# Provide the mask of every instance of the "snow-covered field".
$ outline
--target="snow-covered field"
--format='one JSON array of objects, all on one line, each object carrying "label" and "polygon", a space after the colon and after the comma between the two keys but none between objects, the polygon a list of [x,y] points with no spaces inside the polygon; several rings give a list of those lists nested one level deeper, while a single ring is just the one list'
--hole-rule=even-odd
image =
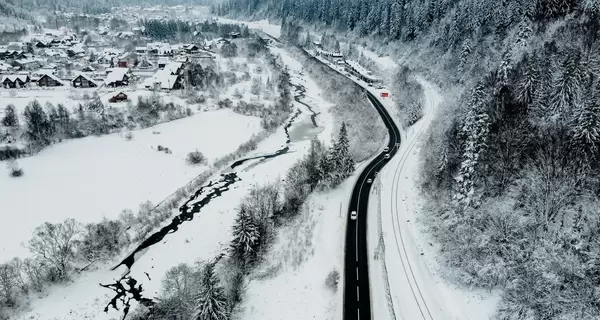
[{"label": "snow-covered field", "polygon": [[[24,169],[25,175],[18,179],[11,178],[6,174],[0,174],[0,212],[4,212],[3,222],[0,226],[0,262],[15,256],[28,256],[28,251],[20,244],[29,239],[34,228],[44,222],[58,222],[68,218],[74,218],[81,222],[99,221],[103,218],[116,218],[123,209],[130,208],[136,210],[141,202],[149,200],[156,204],[204,170],[206,166],[191,166],[185,163],[186,153],[199,149],[210,161],[234,150],[251,135],[260,131],[260,119],[236,114],[228,110],[197,113],[191,117],[155,126],[147,129],[134,131],[133,141],[128,141],[118,133],[104,136],[65,141],[45,149],[37,155],[19,160],[19,165]],[[172,155],[157,151],[158,144],[171,149]]]}]

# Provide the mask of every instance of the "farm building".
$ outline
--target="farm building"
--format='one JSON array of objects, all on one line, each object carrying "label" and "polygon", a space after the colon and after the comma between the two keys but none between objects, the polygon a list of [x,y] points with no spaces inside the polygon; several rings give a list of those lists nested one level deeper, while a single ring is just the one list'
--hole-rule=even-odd
[{"label": "farm building", "polygon": [[72,83],[73,87],[78,88],[94,88],[99,86],[97,82],[89,76],[85,74],[80,74],[72,80]]},{"label": "farm building", "polygon": [[64,84],[59,78],[52,74],[45,74],[41,76],[37,82],[39,87],[51,87],[64,86]]}]

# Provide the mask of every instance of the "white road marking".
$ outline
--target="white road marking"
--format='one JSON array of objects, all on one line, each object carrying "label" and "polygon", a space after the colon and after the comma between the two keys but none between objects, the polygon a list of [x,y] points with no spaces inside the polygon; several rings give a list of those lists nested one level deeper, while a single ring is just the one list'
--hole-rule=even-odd
[{"label": "white road marking", "polygon": [[357,301],[359,301],[359,286],[357,286]]},{"label": "white road marking", "polygon": [[359,270],[357,266],[356,271],[357,280],[359,280]]}]

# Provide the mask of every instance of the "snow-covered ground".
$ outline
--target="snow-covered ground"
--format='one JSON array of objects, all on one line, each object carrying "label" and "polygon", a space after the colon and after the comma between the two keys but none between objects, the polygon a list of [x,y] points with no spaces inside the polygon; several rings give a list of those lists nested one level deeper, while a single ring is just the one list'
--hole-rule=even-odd
[{"label": "snow-covered ground", "polygon": [[[279,181],[290,167],[306,154],[310,145],[310,136],[303,139],[290,142],[290,153],[266,160],[252,160],[235,169],[241,181],[231,186],[231,190],[225,192],[219,197],[215,198],[190,221],[182,224],[177,232],[168,235],[159,243],[151,247],[137,259],[131,270],[131,275],[143,284],[145,297],[153,297],[158,294],[163,276],[172,267],[182,263],[190,263],[200,259],[213,259],[231,240],[231,226],[235,218],[236,208],[250,189],[256,185]],[[17,319],[58,320],[103,319],[117,319],[120,313],[111,310],[107,315],[101,311],[111,298],[112,292],[99,286],[98,283],[108,284],[118,280],[125,270],[121,267],[113,272],[107,271],[110,265],[103,265],[98,270],[88,272],[68,286],[52,288],[41,297],[36,297],[31,300],[29,306],[30,311],[22,313]],[[253,154],[270,153],[280,148],[285,142],[285,134],[282,126],[275,133],[260,144]],[[321,138],[328,141],[331,136],[331,115],[327,113],[328,104],[317,104],[313,106],[320,114],[317,121],[322,128],[319,133]],[[290,130],[309,122],[311,113],[305,106],[295,103],[295,107],[299,108],[302,112]],[[318,85],[302,79],[292,70],[292,80],[304,82],[309,91],[318,89]],[[226,127],[222,121],[215,121],[213,126],[222,126],[219,131],[226,135],[225,129],[235,128],[235,122]],[[214,130],[210,136],[213,144],[220,144],[220,136]]]},{"label": "snow-covered ground", "polygon": [[[156,204],[207,168],[204,166],[191,166],[185,163],[186,153],[199,149],[210,161],[234,150],[251,135],[261,130],[259,118],[243,116],[227,110],[198,113],[190,117],[133,132],[134,140],[128,141],[119,133],[98,137],[91,137],[65,141],[45,149],[37,155],[18,160],[19,164],[24,170],[24,176],[17,179],[10,178],[8,174],[0,174],[0,212],[5,213],[0,229],[0,263],[15,256],[28,256],[28,251],[21,244],[29,239],[35,227],[45,222],[59,222],[67,218],[73,218],[81,222],[99,221],[104,217],[114,220],[124,208],[137,209],[140,203],[149,200]],[[157,151],[158,144],[171,149],[172,155]]]}]

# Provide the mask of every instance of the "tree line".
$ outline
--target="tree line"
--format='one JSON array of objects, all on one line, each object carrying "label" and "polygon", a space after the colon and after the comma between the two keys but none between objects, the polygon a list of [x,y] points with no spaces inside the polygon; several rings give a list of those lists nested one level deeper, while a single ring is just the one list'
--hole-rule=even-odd
[{"label": "tree line", "polygon": [[187,21],[177,20],[171,20],[141,19],[137,24],[145,28],[144,35],[152,38],[161,40],[168,39],[186,39],[192,37],[194,32],[197,32],[201,38],[210,38],[214,35],[225,37],[230,33],[234,32],[238,32],[243,39],[250,35],[248,27],[244,25],[221,23],[205,21],[201,23],[195,23]]},{"label": "tree line", "polygon": [[[65,139],[81,138],[91,135],[101,135],[123,129],[133,130],[138,127],[145,128],[166,121],[176,120],[193,114],[191,110],[172,103],[164,103],[157,94],[149,97],[139,97],[136,104],[130,103],[127,108],[120,109],[106,107],[95,92],[94,95],[81,104],[71,113],[64,105],[59,103],[55,106],[51,103],[46,103],[44,107],[36,100],[31,101],[25,108],[20,118],[14,105],[7,105],[1,122],[6,129],[6,136],[2,139],[11,142],[17,142],[24,139],[29,147],[29,153],[37,152],[53,143],[60,142]],[[8,147],[3,152],[2,158],[8,157],[16,151]]]}]

